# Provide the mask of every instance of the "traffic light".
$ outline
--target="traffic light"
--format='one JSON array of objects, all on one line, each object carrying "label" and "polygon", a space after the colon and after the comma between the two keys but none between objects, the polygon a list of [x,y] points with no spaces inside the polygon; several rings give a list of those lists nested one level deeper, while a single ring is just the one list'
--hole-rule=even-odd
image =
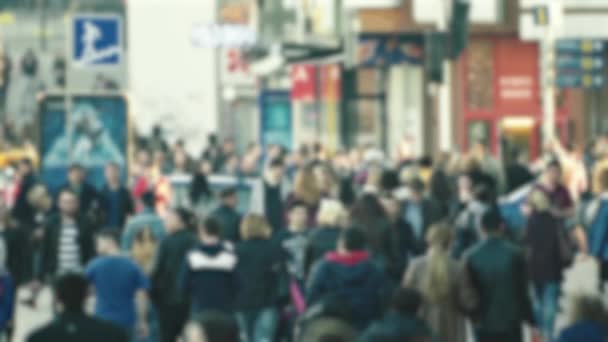
[{"label": "traffic light", "polygon": [[470,4],[468,0],[453,0],[453,9],[450,21],[449,32],[450,37],[449,42],[449,59],[457,59],[467,47],[469,35],[469,18]]},{"label": "traffic light", "polygon": [[427,76],[430,82],[435,83],[443,83],[443,63],[447,53],[446,43],[447,41],[447,37],[445,33],[441,32],[427,32],[425,35],[425,68]]}]

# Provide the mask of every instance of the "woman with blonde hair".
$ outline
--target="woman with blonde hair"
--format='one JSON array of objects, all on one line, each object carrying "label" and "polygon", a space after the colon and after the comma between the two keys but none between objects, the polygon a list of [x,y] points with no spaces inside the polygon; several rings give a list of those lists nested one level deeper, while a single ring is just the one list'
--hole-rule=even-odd
[{"label": "woman with blonde hair", "polygon": [[240,230],[242,241],[236,247],[237,262],[236,271],[239,282],[239,292],[235,299],[235,307],[240,328],[245,341],[273,341],[278,325],[279,309],[277,305],[279,301],[279,283],[283,271],[282,262],[282,253],[278,245],[273,242],[270,238],[272,231],[270,226],[263,216],[255,214],[248,214],[241,222]]},{"label": "woman with blonde hair", "polygon": [[460,274],[458,262],[450,256],[450,246],[453,238],[451,228],[443,223],[432,225],[426,236],[428,247],[427,254],[412,261],[404,277],[402,286],[416,288],[423,294],[425,301],[420,312],[421,316],[439,336],[440,340],[455,342],[466,342],[466,334],[465,318],[458,310],[459,306],[458,302],[461,281],[459,280]]},{"label": "woman with blonde hair", "polygon": [[346,225],[347,213],[341,202],[333,199],[323,199],[321,203],[317,217],[318,227],[311,233],[305,253],[305,261],[304,261],[306,273],[310,270],[313,264],[327,253],[336,249],[340,233],[342,229]]},{"label": "woman with blonde hair", "polygon": [[307,165],[298,170],[294,179],[293,190],[287,199],[287,209],[291,208],[291,205],[296,202],[300,202],[305,204],[307,208],[307,222],[308,226],[312,227],[316,225],[316,217],[319,206],[319,203],[321,199],[321,193],[313,166]]}]

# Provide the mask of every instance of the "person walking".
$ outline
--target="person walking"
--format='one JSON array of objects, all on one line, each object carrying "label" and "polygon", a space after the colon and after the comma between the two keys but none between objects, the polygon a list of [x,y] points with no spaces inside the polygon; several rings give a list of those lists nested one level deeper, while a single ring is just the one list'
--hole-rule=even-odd
[{"label": "person walking", "polygon": [[458,262],[450,257],[450,247],[452,240],[452,232],[450,227],[445,224],[434,224],[427,233],[426,240],[429,247],[425,255],[412,260],[404,276],[402,284],[404,288],[412,287],[420,291],[424,297],[424,303],[419,311],[421,316],[442,341],[461,342],[467,342],[465,318],[459,310],[459,287],[460,268]]},{"label": "person walking", "polygon": [[279,287],[280,279],[284,274],[282,253],[278,245],[271,239],[272,229],[264,217],[256,214],[248,214],[243,220],[241,227],[241,234],[243,241],[236,246],[236,254],[238,259],[236,270],[240,286],[235,302],[235,306],[244,341],[259,342],[271,342],[275,340],[279,318]]},{"label": "person walking", "polygon": [[523,341],[523,323],[534,323],[532,306],[528,291],[528,281],[525,257],[523,251],[503,238],[504,223],[497,209],[491,209],[482,214],[481,225],[486,237],[467,252],[464,257],[465,266],[463,283],[467,285],[462,306],[469,312],[472,319],[478,342],[518,342]]},{"label": "person walking", "polygon": [[149,336],[150,329],[147,321],[149,281],[140,268],[129,258],[121,255],[119,245],[117,232],[103,231],[97,235],[97,251],[99,256],[89,263],[85,271],[86,277],[94,289],[96,298],[95,317],[120,325],[133,338],[143,339]]},{"label": "person walking", "polygon": [[87,216],[92,215],[94,210],[98,209],[99,201],[99,195],[94,186],[87,182],[86,177],[86,172],[83,166],[76,164],[70,166],[68,173],[68,181],[64,188],[68,189],[77,194],[80,205],[79,208],[80,212]]},{"label": "person walking", "polygon": [[161,342],[172,342],[176,340],[182,331],[189,314],[189,298],[181,292],[179,281],[180,268],[175,265],[180,265],[184,262],[186,255],[197,243],[196,237],[193,231],[196,225],[194,216],[184,209],[170,209],[165,219],[168,234],[159,245],[151,277],[152,297],[159,314]]},{"label": "person walking", "polygon": [[224,190],[220,194],[220,204],[216,210],[210,215],[213,217],[220,223],[222,230],[222,239],[229,241],[236,244],[241,238],[239,233],[240,229],[241,215],[237,210],[238,204],[238,199],[237,190],[234,188],[229,188]]},{"label": "person walking", "polygon": [[387,295],[388,282],[385,275],[377,267],[372,260],[370,255],[366,250],[366,237],[363,232],[354,228],[342,230],[336,251],[328,253],[315,267],[310,276],[306,299],[309,306],[328,300],[335,300],[339,301],[352,312],[352,321],[357,329],[362,331],[374,320],[379,318],[384,310],[384,301]]},{"label": "person walking", "polygon": [[285,228],[285,223],[284,210],[286,201],[289,191],[289,184],[284,176],[285,168],[283,161],[279,159],[273,159],[269,164],[265,171],[262,179],[254,185],[252,192],[250,209],[251,213],[255,213],[266,216],[273,230],[273,233]]},{"label": "person walking", "polygon": [[425,196],[425,188],[424,184],[420,179],[416,178],[409,183],[408,185],[410,192],[409,198],[404,202],[402,213],[405,219],[412,228],[417,247],[417,255],[422,254],[426,247],[425,239],[426,233],[432,224],[439,222],[442,218],[439,206],[432,200],[426,197]]},{"label": "person walking", "polygon": [[89,317],[85,312],[84,307],[88,292],[89,285],[87,281],[82,275],[74,273],[69,273],[58,278],[54,285],[54,297],[57,308],[59,312],[57,317],[50,323],[35,331],[27,338],[27,342],[46,342],[51,341],[74,342],[105,342],[109,341],[116,342],[126,342],[130,341],[126,332],[122,328],[104,320]]},{"label": "person walking", "polygon": [[42,243],[42,263],[40,271],[41,275],[38,279],[46,279],[69,272],[78,271],[82,270],[89,260],[91,260],[95,254],[93,233],[86,219],[79,214],[79,203],[77,194],[71,190],[67,189],[63,189],[59,194],[58,200],[59,214],[49,219],[44,230],[44,239]]},{"label": "person walking", "polygon": [[102,224],[102,228],[111,229],[121,232],[128,217],[134,213],[134,206],[130,191],[121,183],[121,171],[119,165],[115,163],[108,163],[105,168],[105,173],[106,183],[100,194],[100,205],[104,215],[104,219]]},{"label": "person walking", "polygon": [[[337,243],[344,224],[345,219],[347,214],[341,203],[336,200],[326,199],[321,202],[316,221],[320,226],[309,233],[309,240],[305,250],[304,261],[305,273],[308,274],[315,263],[323,258],[326,253],[333,251],[337,248]],[[304,206],[306,211],[308,207],[302,202],[296,205],[294,201],[293,206]],[[305,224],[310,223],[307,218]]]},{"label": "person walking", "polygon": [[195,247],[187,253],[181,273],[180,283],[185,294],[191,297],[191,317],[209,310],[215,310],[231,314],[234,313],[234,300],[238,293],[239,287],[236,266],[238,260],[232,245],[222,240],[222,225],[215,219],[209,216],[198,228],[198,235],[200,240]]}]

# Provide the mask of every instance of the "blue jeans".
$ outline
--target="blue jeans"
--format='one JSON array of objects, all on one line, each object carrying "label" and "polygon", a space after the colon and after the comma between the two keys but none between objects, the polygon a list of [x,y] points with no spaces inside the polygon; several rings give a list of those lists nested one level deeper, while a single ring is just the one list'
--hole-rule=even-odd
[{"label": "blue jeans", "polygon": [[237,319],[242,335],[242,340],[245,342],[270,342],[274,341],[278,325],[279,314],[276,308],[269,307],[259,310],[237,312]]},{"label": "blue jeans", "polygon": [[535,296],[535,303],[534,308],[537,321],[544,337],[547,342],[553,341],[554,335],[554,324],[558,309],[558,304],[560,288],[558,281],[545,283],[535,284],[534,288]]}]

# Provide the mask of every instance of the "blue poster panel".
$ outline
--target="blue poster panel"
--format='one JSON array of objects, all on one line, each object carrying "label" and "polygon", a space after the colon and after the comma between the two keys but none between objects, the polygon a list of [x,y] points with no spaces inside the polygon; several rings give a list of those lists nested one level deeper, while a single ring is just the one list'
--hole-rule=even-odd
[{"label": "blue poster panel", "polygon": [[122,50],[122,21],[119,16],[101,15],[78,15],[73,18],[73,59],[77,66],[116,65],[121,62]]},{"label": "blue poster panel", "polygon": [[127,103],[124,98],[120,97],[75,96],[73,100],[70,113],[66,113],[62,98],[53,97],[45,99],[41,107],[40,137],[41,177],[52,191],[56,191],[66,182],[67,170],[71,164],[79,164],[87,169],[89,181],[100,189],[104,183],[104,166],[111,162],[116,163],[121,169],[125,178],[128,165],[127,159],[128,139]]},{"label": "blue poster panel", "polygon": [[261,118],[261,140],[264,147],[271,145],[280,145],[289,150],[292,146],[292,119],[291,102],[289,92],[267,91],[260,94]]}]

